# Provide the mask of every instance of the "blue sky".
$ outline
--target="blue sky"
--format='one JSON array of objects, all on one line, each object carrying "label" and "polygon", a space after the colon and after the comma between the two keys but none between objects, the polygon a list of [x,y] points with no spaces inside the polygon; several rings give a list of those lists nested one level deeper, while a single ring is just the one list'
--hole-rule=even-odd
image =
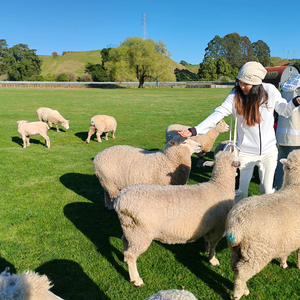
[{"label": "blue sky", "polygon": [[161,40],[172,53],[171,58],[177,62],[184,60],[193,65],[202,62],[207,44],[217,35],[223,37],[227,34],[236,32],[241,36],[247,36],[252,43],[262,39],[268,45],[271,51],[271,56],[277,56],[283,58],[300,58],[300,38],[298,22],[299,18],[300,0],[281,1],[277,0],[227,1],[209,1],[205,0],[191,1],[163,0],[159,1],[91,0],[87,1],[77,0],[69,1],[61,0],[23,1],[17,0],[15,1],[2,1],[0,12],[0,39],[6,39],[9,48],[19,43],[28,44],[30,49],[36,49],[38,55],[50,55],[55,50],[59,55],[64,51],[80,51],[99,50],[111,46],[117,46],[128,37],[140,36],[144,38],[143,14],[146,14],[147,22],[146,28],[147,36],[156,41]]}]

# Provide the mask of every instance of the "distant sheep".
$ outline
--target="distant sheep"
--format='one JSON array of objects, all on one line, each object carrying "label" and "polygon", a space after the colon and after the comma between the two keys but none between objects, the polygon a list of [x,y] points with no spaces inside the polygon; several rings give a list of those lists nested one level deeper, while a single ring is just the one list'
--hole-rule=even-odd
[{"label": "distant sheep", "polygon": [[0,299],[3,300],[64,300],[52,293],[49,289],[53,286],[46,275],[40,275],[37,273],[30,271],[26,271],[19,275],[9,273],[9,267],[7,267],[4,272],[0,273]]},{"label": "distant sheep", "polygon": [[279,258],[281,268],[287,268],[287,257],[292,251],[297,251],[297,268],[300,268],[300,201],[299,197],[300,193],[300,150],[293,150],[286,159],[279,160],[283,164],[284,174],[283,184],[281,189],[272,194],[265,194],[258,196],[253,196],[243,199],[236,204],[230,212],[226,224],[226,228],[228,243],[231,253],[231,266],[235,275],[235,281],[233,295],[232,299],[238,300],[244,295],[248,295],[249,291],[247,287],[246,282],[265,267],[273,258]]},{"label": "distant sheep", "polygon": [[97,154],[93,161],[95,173],[98,178],[100,183],[104,189],[105,195],[105,206],[109,209],[113,209],[113,201],[121,190],[127,186],[138,183],[148,183],[164,185],[170,184],[175,185],[182,185],[187,183],[191,167],[191,154],[200,152],[201,146],[195,141],[177,136],[166,144],[164,151],[150,151],[125,145],[121,145],[109,147]]},{"label": "distant sheep", "polygon": [[108,132],[111,132],[112,136],[112,138],[115,138],[114,132],[115,133],[117,127],[117,123],[114,117],[105,115],[97,115],[92,117],[90,122],[90,126],[86,143],[89,143],[91,137],[97,130],[96,135],[98,142],[102,142],[101,140],[101,136],[104,131],[105,133],[105,140],[108,140]]},{"label": "distant sheep", "polygon": [[50,148],[50,140],[47,134],[47,132],[50,128],[49,127],[46,123],[42,122],[32,122],[28,123],[28,121],[22,120],[19,121],[17,121],[18,125],[18,131],[22,138],[23,142],[23,147],[25,150],[26,146],[30,146],[29,137],[31,136],[39,134],[43,137],[45,138],[45,146],[49,148]]},{"label": "distant sheep", "polygon": [[151,296],[144,300],[197,300],[197,298],[190,292],[183,290],[179,290],[174,289],[170,290],[165,290],[158,292],[158,293]]},{"label": "distant sheep", "polygon": [[64,119],[58,111],[56,110],[50,109],[52,108],[40,107],[42,108],[38,108],[36,112],[39,120],[40,121],[48,122],[48,123],[51,129],[53,123],[56,127],[57,132],[60,132],[58,128],[58,124],[61,124],[62,127],[66,129],[69,129],[69,120]]},{"label": "distant sheep", "polygon": [[124,252],[124,260],[128,265],[130,280],[135,286],[139,286],[143,285],[143,280],[141,279],[137,270],[136,262],[139,255],[146,251],[150,244],[154,240],[169,244],[183,244],[188,242],[192,242],[203,236],[208,243],[209,247],[209,262],[214,266],[219,265],[219,261],[215,256],[215,247],[224,234],[226,217],[234,203],[235,193],[234,191],[236,170],[240,163],[234,160],[234,155],[229,152],[220,152],[216,157],[215,165],[213,170],[211,179],[207,182],[194,185],[180,185],[176,186],[168,185],[139,184],[128,186],[119,193],[114,203],[114,207],[119,217],[123,233],[122,237]]},{"label": "distant sheep", "polygon": [[[198,158],[197,167],[203,167],[204,159],[205,154],[211,151],[212,148],[216,139],[220,133],[227,132],[229,129],[229,127],[223,119],[217,123],[215,128],[210,129],[206,134],[190,137],[190,139],[192,139],[199,143],[201,146],[201,152],[197,154]],[[177,124],[171,124],[166,130],[166,141],[170,141],[170,136],[174,136],[178,134],[178,131],[186,130],[187,129],[191,127],[192,126],[188,126]]]}]

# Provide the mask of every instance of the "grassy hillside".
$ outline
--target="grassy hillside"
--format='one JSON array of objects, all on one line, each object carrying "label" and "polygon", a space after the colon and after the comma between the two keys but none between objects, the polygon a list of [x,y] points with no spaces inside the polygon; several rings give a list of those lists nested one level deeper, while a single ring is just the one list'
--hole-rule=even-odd
[{"label": "grassy hillside", "polygon": [[187,65],[186,67],[189,71],[194,73],[197,74],[198,73],[199,65],[200,64],[196,64],[194,65]]}]

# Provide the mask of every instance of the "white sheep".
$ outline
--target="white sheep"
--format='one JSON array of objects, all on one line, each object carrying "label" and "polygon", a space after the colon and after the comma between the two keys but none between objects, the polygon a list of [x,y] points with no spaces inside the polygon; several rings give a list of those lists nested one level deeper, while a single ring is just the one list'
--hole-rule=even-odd
[{"label": "white sheep", "polygon": [[[201,152],[197,154],[198,158],[197,167],[203,167],[204,159],[205,154],[211,151],[212,148],[216,139],[220,133],[227,132],[229,129],[229,127],[223,119],[217,123],[215,127],[209,130],[206,134],[190,137],[190,139],[192,139],[199,143],[201,146]],[[178,134],[178,131],[186,130],[187,129],[191,127],[192,126],[188,126],[177,124],[173,124],[169,126],[168,126],[166,130],[166,141],[170,141],[170,136],[174,136]]]},{"label": "white sheep", "polygon": [[213,169],[211,179],[207,182],[194,185],[181,185],[176,186],[168,185],[163,185],[139,184],[128,186],[119,193],[114,203],[114,207],[119,217],[123,233],[122,237],[124,252],[124,261],[128,264],[130,280],[135,286],[139,286],[143,285],[143,281],[140,277],[137,268],[136,262],[139,255],[146,251],[153,240],[157,240],[163,243],[174,244],[192,242],[203,236],[209,244],[209,262],[213,265],[219,265],[219,261],[215,256],[215,248],[224,233],[226,217],[233,205],[235,194],[234,192],[236,169],[241,164],[234,160],[234,155],[229,152],[220,152],[216,157],[215,165]]},{"label": "white sheep", "polygon": [[138,183],[148,183],[166,185],[166,184],[179,185],[187,184],[191,167],[191,155],[200,151],[201,146],[195,141],[177,136],[166,144],[164,151],[150,151],[125,145],[118,145],[107,148],[96,155],[93,162],[95,173],[98,178],[100,183],[104,189],[105,205],[108,209],[113,209],[113,201],[121,190],[127,186]]},{"label": "white sheep", "polygon": [[173,289],[171,290],[164,290],[157,293],[151,296],[144,300],[197,300],[197,298],[190,292],[183,290],[179,290]]},{"label": "white sheep", "polygon": [[112,138],[115,138],[114,132],[115,133],[117,127],[117,123],[114,117],[105,115],[97,115],[92,117],[90,122],[90,126],[86,143],[89,143],[91,137],[97,130],[96,135],[98,142],[102,142],[101,140],[101,136],[104,131],[105,133],[105,140],[108,140],[108,132],[111,132],[112,136]]},{"label": "white sheep", "polygon": [[40,275],[37,273],[30,271],[26,271],[19,275],[9,273],[9,267],[7,267],[4,272],[0,273],[0,299],[3,300],[11,300],[9,299],[18,300],[64,300],[48,290],[53,286],[46,275]]},{"label": "white sheep", "polygon": [[26,146],[30,146],[29,137],[31,136],[39,134],[43,137],[45,138],[45,146],[49,148],[50,148],[50,139],[47,134],[47,131],[51,128],[45,123],[40,121],[38,122],[30,122],[23,120],[19,120],[21,121],[17,121],[18,125],[18,131],[22,138],[23,142],[23,147],[25,150]]},{"label": "white sheep", "polygon": [[62,116],[57,110],[54,110],[50,108],[44,107],[39,107],[36,112],[39,120],[40,121],[48,122],[48,123],[51,129],[53,123],[56,127],[57,132],[60,132],[58,128],[58,124],[61,124],[62,127],[66,129],[69,129],[69,120],[67,120],[64,118]]},{"label": "white sheep", "polygon": [[226,225],[228,244],[231,251],[231,266],[235,275],[235,279],[233,295],[232,299],[236,300],[249,293],[246,282],[265,267],[273,258],[280,258],[280,267],[287,268],[286,260],[289,254],[293,251],[297,251],[297,267],[300,268],[300,201],[299,197],[300,193],[300,150],[293,150],[286,159],[279,160],[283,164],[284,176],[282,188],[274,193],[248,197],[238,202],[229,213]]}]

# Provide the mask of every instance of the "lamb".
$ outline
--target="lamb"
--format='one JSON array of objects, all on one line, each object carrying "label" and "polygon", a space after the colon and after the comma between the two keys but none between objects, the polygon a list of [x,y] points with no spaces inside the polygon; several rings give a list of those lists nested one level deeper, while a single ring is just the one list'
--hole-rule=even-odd
[{"label": "lamb", "polygon": [[37,273],[30,271],[26,271],[19,275],[9,273],[9,267],[7,267],[4,272],[0,273],[0,299],[5,300],[5,299],[24,300],[64,300],[48,290],[53,286],[46,275],[40,275]]},{"label": "lamb", "polygon": [[[197,154],[198,158],[197,167],[203,167],[204,159],[204,155],[209,152],[210,152],[216,139],[220,133],[227,132],[229,129],[229,127],[223,119],[217,123],[215,128],[210,129],[206,134],[195,136],[190,138],[201,144],[201,152]],[[169,126],[168,126],[166,130],[166,141],[169,141],[170,137],[169,136],[173,136],[177,135],[179,130],[180,131],[185,130],[191,127],[192,126],[188,126],[177,124],[173,124]]]},{"label": "lamb", "polygon": [[144,300],[197,300],[197,298],[190,292],[183,290],[178,290],[175,289],[171,290],[165,290],[158,292],[158,293],[151,296]]},{"label": "lamb", "polygon": [[236,170],[240,163],[234,159],[234,154],[227,152],[220,152],[216,157],[215,165],[213,169],[211,179],[207,182],[194,185],[184,185],[180,186],[164,185],[139,184],[128,186],[120,192],[114,202],[114,206],[119,218],[123,232],[122,238],[124,251],[124,261],[128,264],[130,280],[135,286],[139,286],[143,285],[143,281],[140,277],[137,269],[136,262],[139,255],[146,251],[153,240],[157,240],[163,243],[172,244],[192,242],[203,236],[209,244],[209,262],[215,266],[219,265],[219,261],[215,256],[215,248],[224,233],[226,217],[233,205],[235,195],[234,191]]},{"label": "lamb", "polygon": [[66,129],[69,129],[69,120],[64,119],[58,111],[50,108],[44,107],[39,107],[36,112],[39,120],[40,121],[48,122],[48,123],[51,129],[52,125],[52,124],[56,125],[56,131],[59,132],[61,131],[58,128],[58,124],[61,124],[62,127]]},{"label": "lamb", "polygon": [[17,121],[18,125],[18,131],[22,138],[23,142],[23,149],[30,145],[29,138],[29,136],[40,134],[41,136],[45,138],[45,146],[50,149],[50,139],[47,134],[47,131],[51,128],[45,123],[40,121],[38,122],[30,122],[23,120],[19,120],[21,121]]},{"label": "lamb", "polygon": [[231,266],[235,275],[235,279],[233,295],[232,299],[239,300],[243,295],[247,295],[250,293],[247,287],[246,282],[265,267],[273,258],[280,258],[280,267],[287,268],[287,256],[293,251],[297,251],[297,267],[300,268],[300,233],[298,229],[300,226],[300,181],[299,177],[300,171],[300,150],[293,150],[286,159],[279,160],[283,164],[284,176],[282,188],[274,193],[248,197],[238,202],[229,213],[226,223],[226,228],[228,243],[231,253]]},{"label": "lamb", "polygon": [[201,148],[200,144],[192,140],[177,136],[166,144],[164,151],[150,151],[125,145],[118,145],[107,148],[96,155],[93,161],[95,173],[98,178],[100,183],[104,189],[105,205],[108,209],[113,209],[113,201],[121,190],[127,186],[138,183],[147,183],[165,185],[169,184],[174,185],[183,185],[187,183],[191,167],[191,154],[199,152]]},{"label": "lamb", "polygon": [[108,140],[108,132],[111,132],[112,136],[112,138],[115,138],[114,132],[115,133],[117,127],[117,123],[114,117],[105,115],[96,115],[92,117],[90,122],[90,126],[86,143],[89,143],[91,137],[97,130],[96,135],[98,142],[102,142],[101,140],[101,136],[104,131],[105,133],[105,140]]}]

